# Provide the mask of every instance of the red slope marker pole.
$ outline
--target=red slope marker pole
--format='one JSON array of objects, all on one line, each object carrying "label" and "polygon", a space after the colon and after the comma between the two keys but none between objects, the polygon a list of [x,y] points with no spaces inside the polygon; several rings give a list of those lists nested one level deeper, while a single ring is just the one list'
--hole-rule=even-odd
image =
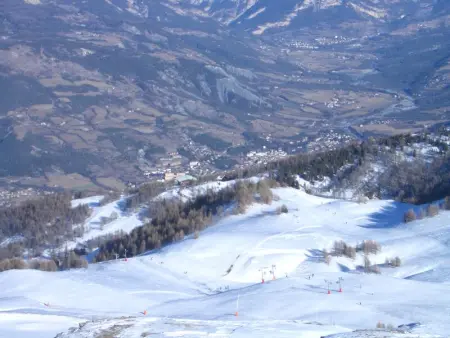
[{"label": "red slope marker pole", "polygon": [[327,285],[327,294],[331,294],[330,285],[333,283],[327,280],[325,280],[325,281]]},{"label": "red slope marker pole", "polygon": [[343,280],[342,276],[341,278],[340,276],[337,283],[339,284],[339,292],[342,293],[342,287],[341,283]]}]

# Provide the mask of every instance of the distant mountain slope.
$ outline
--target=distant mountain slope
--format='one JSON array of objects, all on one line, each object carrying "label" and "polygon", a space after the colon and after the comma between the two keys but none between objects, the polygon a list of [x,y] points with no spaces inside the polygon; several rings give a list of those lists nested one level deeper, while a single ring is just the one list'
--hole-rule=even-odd
[{"label": "distant mountain slope", "polygon": [[448,1],[309,1],[286,1],[114,0],[85,1],[54,0],[26,1],[4,0],[0,6],[0,142],[0,187],[7,189],[11,187],[63,188],[73,190],[123,190],[127,184],[141,183],[153,172],[163,172],[170,164],[173,171],[184,172],[191,170],[190,162],[199,162],[193,176],[248,165],[253,161],[246,155],[251,151],[264,152],[263,163],[273,157],[269,151],[291,153],[335,147],[349,140],[420,130],[427,126],[448,121],[450,108],[450,24]]},{"label": "distant mountain slope", "polygon": [[285,29],[291,30],[318,24],[330,25],[343,24],[353,21],[366,21],[369,25],[379,24],[380,28],[385,25],[396,24],[402,24],[402,22],[421,21],[441,15],[449,14],[450,5],[444,0],[428,0],[419,2],[408,0],[392,1],[386,0],[287,0],[282,2],[274,0],[246,0],[227,2],[216,0],[171,0],[180,5],[187,5],[197,9],[200,13],[211,16],[228,25],[241,29],[251,30],[254,34],[273,33]]},{"label": "distant mountain slope", "polygon": [[[124,164],[130,161],[143,168],[153,167],[159,158],[184,146],[189,146],[193,139],[205,140],[216,139],[226,145],[232,146],[245,142],[242,135],[252,118],[247,113],[261,114],[273,111],[277,105],[277,100],[267,95],[261,84],[266,74],[278,74],[282,71],[294,70],[292,66],[261,61],[261,53],[255,49],[257,43],[222,29],[216,21],[207,18],[195,19],[185,16],[157,1],[150,3],[124,0],[85,2],[57,1],[44,0],[35,5],[8,0],[1,4],[1,24],[3,37],[0,43],[0,86],[7,94],[0,99],[0,135],[5,138],[0,144],[3,153],[20,153],[13,162],[3,155],[0,161],[2,167],[1,176],[24,176],[45,177],[45,173],[62,174],[77,173],[95,180],[88,183],[110,188],[103,178],[114,176],[123,182],[143,179],[142,170]],[[205,130],[214,125],[217,132],[215,138]]]}]

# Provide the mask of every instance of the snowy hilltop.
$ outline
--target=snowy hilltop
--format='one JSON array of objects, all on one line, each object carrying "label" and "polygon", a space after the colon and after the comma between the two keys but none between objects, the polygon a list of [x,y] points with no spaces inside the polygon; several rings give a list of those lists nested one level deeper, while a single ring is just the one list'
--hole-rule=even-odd
[{"label": "snowy hilltop", "polygon": [[329,335],[334,338],[391,337],[449,337],[448,307],[450,303],[450,269],[448,264],[450,256],[450,211],[443,210],[405,223],[405,213],[411,209],[418,214],[420,207],[387,200],[373,200],[363,203],[313,196],[301,190],[290,188],[273,188],[273,199],[267,203],[253,203],[242,213],[230,212],[197,234],[132,258],[90,264],[87,268],[57,272],[45,272],[33,270],[11,270],[0,273],[0,337],[34,338],[117,337],[300,337],[317,338]]}]

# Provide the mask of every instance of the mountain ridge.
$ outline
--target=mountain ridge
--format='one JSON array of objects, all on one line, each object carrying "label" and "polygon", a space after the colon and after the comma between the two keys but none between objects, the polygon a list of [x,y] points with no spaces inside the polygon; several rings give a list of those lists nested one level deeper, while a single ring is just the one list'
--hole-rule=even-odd
[{"label": "mountain ridge", "polygon": [[[304,20],[314,23],[314,16],[318,17],[315,23],[320,23],[320,17],[319,13],[329,11],[342,14],[342,18],[338,18],[342,23],[349,19],[358,20],[370,19],[372,23],[387,24],[399,24],[403,21],[412,20],[424,20],[433,16],[449,14],[449,5],[444,1],[435,1],[431,0],[419,2],[407,0],[393,2],[389,1],[357,0],[295,0],[285,1],[281,4],[275,1],[267,0],[237,1],[224,5],[222,1],[206,0],[202,1],[192,0],[173,0],[172,2],[182,6],[192,7],[201,12],[204,17],[208,15],[215,18],[219,21],[234,28],[251,30],[253,34],[260,35],[267,31],[285,28],[294,29],[303,24],[298,21]],[[258,21],[262,15],[266,17]],[[312,21],[308,20],[308,16],[312,17]],[[292,21],[296,21],[291,27]]]}]

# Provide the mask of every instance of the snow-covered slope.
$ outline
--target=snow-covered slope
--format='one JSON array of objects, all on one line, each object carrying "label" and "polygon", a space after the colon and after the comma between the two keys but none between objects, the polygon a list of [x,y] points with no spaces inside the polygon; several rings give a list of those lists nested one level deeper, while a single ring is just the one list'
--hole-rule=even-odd
[{"label": "snow-covered slope", "polygon": [[[51,337],[73,326],[77,327],[61,337],[92,337],[109,336],[120,337],[169,336],[199,337],[204,336],[227,337],[317,337],[360,330],[373,330],[379,321],[396,327],[413,323],[411,335],[448,337],[450,326],[448,315],[450,300],[450,270],[448,266],[450,255],[450,212],[443,212],[435,217],[406,224],[402,223],[403,214],[410,206],[388,201],[374,201],[364,204],[315,197],[293,189],[283,188],[274,190],[281,199],[271,205],[255,205],[244,215],[229,216],[201,233],[198,239],[190,238],[156,252],[132,259],[90,265],[88,269],[54,273],[34,271],[8,271],[0,274],[0,337]],[[322,248],[331,249],[334,241],[342,239],[352,246],[366,239],[377,240],[382,246],[382,252],[370,256],[372,263],[380,264],[381,275],[362,274],[358,268],[364,258],[358,254],[356,260],[334,256],[329,266],[322,261]],[[402,258],[402,266],[398,268],[383,267],[386,258],[395,256]],[[347,337],[379,337],[372,331],[361,331]],[[282,203],[287,205],[290,213],[278,215],[275,211]],[[339,276],[343,278],[343,293],[337,292]],[[331,294],[327,294],[325,280],[332,281]],[[266,267],[265,284],[261,283],[261,270]],[[275,281],[269,271],[275,265]],[[78,329],[77,323],[92,321],[85,325]],[[382,336],[397,337],[392,332]]]},{"label": "snow-covered slope", "polygon": [[[84,233],[82,237],[78,237],[73,241],[67,243],[67,248],[72,249],[76,247],[77,243],[85,243],[91,239],[121,231],[128,233],[132,231],[135,228],[143,224],[139,214],[140,210],[133,212],[123,212],[123,208],[122,206],[125,202],[125,197],[120,198],[119,200],[113,201],[105,205],[101,206],[100,203],[104,196],[94,196],[87,198],[72,200],[72,207],[75,207],[79,205],[88,205],[92,210],[92,214],[84,223],[79,225],[79,226],[84,228]],[[110,218],[114,214],[116,218],[107,223],[102,223],[102,218]],[[65,249],[66,245],[65,243],[60,249]]]},{"label": "snow-covered slope", "polygon": [[[140,215],[143,209],[123,211],[127,196],[123,196],[118,200],[102,205],[100,203],[104,197],[102,196],[93,196],[85,198],[72,200],[72,207],[76,207],[80,205],[88,205],[92,210],[92,214],[84,223],[79,226],[84,228],[84,234],[73,241],[67,243],[67,249],[74,249],[78,244],[85,243],[90,240],[98,237],[113,234],[119,231],[129,233],[135,228],[143,225],[143,217]],[[162,193],[154,198],[154,200],[171,199],[178,199],[184,202],[193,199],[198,196],[205,194],[209,191],[218,191],[235,184],[236,180],[231,180],[226,182],[208,182],[190,187],[174,187]],[[102,224],[102,218],[111,218],[112,214],[117,216],[111,221]],[[0,245],[6,245],[15,239],[11,238]],[[260,178],[254,177],[249,179],[256,183]],[[59,249],[64,250],[66,246],[66,243]]]}]

